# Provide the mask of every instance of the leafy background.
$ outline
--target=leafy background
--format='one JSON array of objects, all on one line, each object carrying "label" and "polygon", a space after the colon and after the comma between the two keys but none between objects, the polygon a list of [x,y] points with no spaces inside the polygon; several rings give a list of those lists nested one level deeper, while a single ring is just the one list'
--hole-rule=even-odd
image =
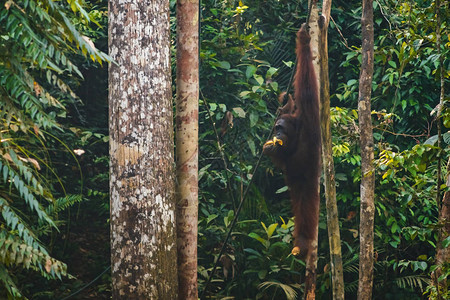
[{"label": "leafy background", "polygon": [[[107,62],[107,2],[74,0],[55,2],[48,0],[3,1],[0,10],[0,278],[0,298],[59,299],[106,299],[110,298],[109,246]],[[199,225],[199,288],[202,292],[245,189],[253,176],[253,183],[214,280],[207,290],[218,298],[257,299],[292,299],[302,291],[304,263],[290,255],[293,224],[288,196],[282,175],[265,157],[257,171],[255,165],[273,122],[278,105],[277,95],[287,87],[293,69],[295,32],[306,17],[306,1],[270,0],[263,1],[203,0],[201,11],[200,188]],[[445,103],[441,120],[432,113],[439,101],[440,77],[439,60],[443,57],[445,84],[449,81],[448,1],[441,1],[441,47],[439,55],[436,45],[436,1],[375,1],[375,69],[372,94],[376,165],[375,268],[374,297],[378,299],[419,299],[438,296],[430,283],[430,273],[434,270],[437,239],[437,169],[439,161],[444,171],[448,155],[450,112]],[[343,251],[346,298],[356,298],[358,274],[358,246],[360,158],[357,106],[360,53],[360,2],[334,0],[329,35],[331,114],[338,203]],[[331,298],[331,280],[325,210],[323,204],[319,223],[318,299]],[[437,122],[444,125],[442,150],[436,144]],[[175,1],[171,0],[173,48],[175,54]],[[445,264],[442,278],[447,278],[449,267]],[[439,187],[441,195],[449,188],[444,184]],[[443,299],[449,294],[440,290]],[[449,237],[442,244],[448,247]]]}]

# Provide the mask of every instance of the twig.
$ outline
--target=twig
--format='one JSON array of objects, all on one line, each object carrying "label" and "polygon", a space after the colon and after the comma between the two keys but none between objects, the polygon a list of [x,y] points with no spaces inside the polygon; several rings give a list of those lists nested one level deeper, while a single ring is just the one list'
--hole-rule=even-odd
[{"label": "twig", "polygon": [[355,49],[352,49],[352,48],[348,46],[348,43],[346,39],[343,35],[335,21],[331,15],[330,14],[330,18],[342,39],[343,39],[343,43],[346,48],[352,51],[355,51]]}]

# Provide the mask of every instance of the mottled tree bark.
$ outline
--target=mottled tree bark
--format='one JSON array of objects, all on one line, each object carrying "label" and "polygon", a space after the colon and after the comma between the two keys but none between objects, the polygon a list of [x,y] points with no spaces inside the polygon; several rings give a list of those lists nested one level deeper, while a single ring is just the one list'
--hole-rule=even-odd
[{"label": "mottled tree bark", "polygon": [[315,294],[317,274],[317,261],[318,257],[317,253],[318,249],[318,239],[316,238],[311,244],[311,249],[306,260],[305,286],[304,293],[304,300],[315,300]]},{"label": "mottled tree bark", "polygon": [[361,160],[360,211],[360,249],[358,299],[372,299],[373,279],[373,253],[374,249],[373,240],[374,236],[373,232],[374,220],[374,188],[375,184],[374,163],[374,152],[373,131],[371,117],[371,92],[374,62],[373,63],[374,52],[373,9],[373,0],[362,0],[362,16],[361,20],[362,30],[362,61],[359,85],[359,92],[358,107],[360,134]]},{"label": "mottled tree bark", "polygon": [[320,37],[319,46],[320,68],[320,89],[322,144],[322,163],[324,175],[324,186],[326,202],[328,236],[330,252],[330,261],[332,277],[332,282],[333,300],[344,300],[344,284],[341,245],[337,204],[336,197],[336,189],[334,164],[332,152],[332,141],[330,125],[330,102],[329,81],[327,36],[331,7],[331,0],[324,0],[322,7],[322,14],[319,20]]},{"label": "mottled tree bark", "polygon": [[[442,201],[438,201],[439,211],[439,222],[438,241],[436,249],[436,262],[437,268],[432,274],[432,284],[436,286],[437,289],[438,299],[442,299],[441,294],[446,292],[446,290],[448,287],[446,278],[442,282],[438,282],[439,277],[442,275],[442,266],[450,261],[450,247],[443,248],[442,241],[448,237],[450,233],[450,191],[445,191]],[[447,164],[447,172],[446,185],[450,187],[450,158]]]},{"label": "mottled tree bark", "polygon": [[[304,290],[304,299],[311,300],[315,299],[316,282],[317,276],[318,240],[318,236],[317,234],[311,244],[311,249],[306,259],[306,268]],[[319,36],[318,17],[318,13],[317,0],[309,0],[312,1],[309,23],[310,28],[309,33],[311,37],[311,42],[310,42],[312,54],[314,58],[313,61],[314,69],[318,83],[319,88],[321,79],[320,76],[319,53],[318,46],[319,48]],[[320,91],[321,90],[317,91],[319,98],[320,96]]]},{"label": "mottled tree bark", "polygon": [[109,52],[115,63],[111,63],[109,71],[110,147],[111,239],[112,293],[113,299],[177,299],[177,268],[175,220],[174,168],[173,149],[173,119],[171,95],[169,32],[169,0],[111,0],[109,4]]},{"label": "mottled tree bark", "polygon": [[199,43],[199,0],[177,0],[177,88],[176,111],[176,135],[177,197],[177,237],[179,292],[179,299],[198,299],[197,280],[197,233],[198,211],[198,109],[199,87]]},{"label": "mottled tree bark", "polygon": [[[444,67],[444,58],[441,54],[441,22],[440,11],[441,1],[437,0],[435,4],[436,6],[436,45],[438,54],[440,54],[439,64],[440,76],[440,96],[437,115],[436,117],[438,126],[438,146],[441,152],[439,156],[438,163],[437,198],[438,211],[439,213],[438,220],[439,224],[438,237],[438,241],[436,249],[436,262],[437,268],[432,274],[432,283],[436,286],[438,299],[442,299],[441,294],[446,292],[447,287],[447,280],[445,280],[438,282],[439,277],[442,275],[442,265],[450,261],[450,247],[443,247],[442,242],[450,235],[450,192],[446,191],[441,202],[440,196],[441,178],[441,156],[443,152],[441,148],[442,146],[441,119],[440,120],[443,107],[444,107],[445,88]],[[447,171],[446,185],[450,187],[450,158],[447,164],[446,172]]]}]

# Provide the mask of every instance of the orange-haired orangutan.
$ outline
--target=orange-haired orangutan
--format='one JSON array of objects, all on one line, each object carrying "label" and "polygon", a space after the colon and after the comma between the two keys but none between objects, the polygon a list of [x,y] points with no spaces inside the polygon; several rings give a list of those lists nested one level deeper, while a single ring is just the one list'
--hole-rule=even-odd
[{"label": "orange-haired orangutan", "polygon": [[[287,103],[280,110],[280,114],[275,123],[275,136],[264,144],[263,153],[271,157],[273,163],[283,171],[287,186],[289,187],[293,213],[295,217],[294,238],[294,247],[291,253],[304,257],[309,253],[312,241],[317,234],[319,213],[319,186],[320,164],[321,142],[319,112],[318,87],[315,73],[312,62],[313,57],[310,46],[310,36],[304,23],[297,34],[296,54],[298,62],[294,80],[294,100],[289,94]],[[280,103],[284,100],[285,92],[280,97]]]}]

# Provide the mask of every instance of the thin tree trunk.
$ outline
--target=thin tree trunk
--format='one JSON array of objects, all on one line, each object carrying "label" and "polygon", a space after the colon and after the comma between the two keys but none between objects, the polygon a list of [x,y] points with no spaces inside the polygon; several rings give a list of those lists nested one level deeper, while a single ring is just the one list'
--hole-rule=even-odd
[{"label": "thin tree trunk", "polygon": [[[441,226],[439,227],[437,248],[436,251],[436,262],[437,268],[432,274],[432,282],[435,286],[437,290],[438,299],[442,299],[441,294],[446,291],[447,286],[447,282],[445,279],[441,282],[438,282],[439,277],[442,275],[442,266],[450,261],[450,247],[442,247],[442,241],[447,238],[450,234],[450,192],[446,191],[444,195],[441,203],[438,203],[439,211],[439,223]],[[450,158],[447,164],[447,176],[446,185],[450,187]]]},{"label": "thin tree trunk", "polygon": [[[444,104],[445,89],[443,57],[441,51],[441,29],[440,6],[440,0],[436,0],[436,14],[437,18],[436,33],[436,45],[438,53],[440,56],[439,65],[440,73],[440,96],[437,115],[436,117],[438,126],[438,146],[441,153],[439,156],[438,165],[437,196],[437,202],[439,214],[438,219],[440,225],[438,233],[438,240],[436,252],[436,261],[437,269],[432,274],[432,281],[437,290],[438,299],[442,299],[441,293],[445,290],[447,285],[446,280],[439,283],[438,279],[442,274],[442,265],[445,263],[450,261],[450,247],[442,247],[442,241],[448,237],[450,233],[450,191],[445,192],[441,203],[440,195],[441,177],[441,159],[442,151],[441,146],[442,142],[441,129],[441,115]],[[450,158],[447,164],[447,176],[446,185],[450,187]]]},{"label": "thin tree trunk", "polygon": [[341,245],[338,214],[336,196],[335,173],[332,151],[332,142],[330,124],[330,100],[329,83],[327,35],[331,8],[331,0],[323,1],[322,14],[319,20],[320,38],[319,46],[320,68],[320,90],[322,142],[322,161],[324,176],[324,184],[327,213],[327,223],[330,253],[330,259],[332,278],[332,283],[333,299],[344,300],[344,284]]},{"label": "thin tree trunk", "polygon": [[[306,259],[305,289],[304,295],[304,299],[310,300],[315,299],[316,280],[317,276],[318,238],[317,234],[311,244],[311,249],[309,254]],[[318,48],[319,44],[319,38],[318,15],[317,0],[309,0],[313,2],[311,8],[309,23],[310,27],[309,31],[311,38],[311,42],[310,42],[312,54],[314,58],[313,63],[316,76],[318,83],[320,83],[319,60],[319,52]],[[320,96],[319,91],[317,91],[319,98]]]},{"label": "thin tree trunk", "polygon": [[[439,149],[439,153],[437,157],[437,184],[436,202],[438,206],[441,200],[441,195],[440,190],[442,182],[442,166],[441,168],[442,158],[441,159],[442,151],[441,152],[442,145],[442,135],[441,116],[444,103],[444,93],[443,78],[443,58],[444,57],[440,56],[440,64],[439,69],[441,82],[441,92],[437,109],[436,119],[437,129],[437,135],[438,137],[437,142],[437,146]],[[441,44],[440,42],[441,38],[441,34],[440,29],[441,23],[439,11],[440,4],[440,0],[436,0],[435,6],[436,16],[436,47],[439,56],[441,53]]]},{"label": "thin tree trunk", "polygon": [[359,273],[358,300],[372,299],[373,279],[373,253],[374,249],[373,240],[374,236],[373,232],[374,216],[374,194],[375,178],[373,161],[374,157],[373,131],[371,117],[371,92],[374,62],[373,61],[374,53],[373,8],[373,0],[362,0],[362,16],[361,20],[362,30],[362,61],[359,85],[359,93],[358,106],[360,133],[361,161],[360,212],[360,252]]},{"label": "thin tree trunk", "polygon": [[198,299],[197,280],[197,233],[198,211],[198,109],[199,87],[199,47],[199,4],[198,0],[187,1],[183,0],[177,0],[177,75],[176,122],[176,156],[177,178],[177,238],[179,289],[179,299]]},{"label": "thin tree trunk", "polygon": [[169,0],[147,1],[138,0],[128,1],[111,0],[109,4],[109,53],[115,62],[110,65],[109,73],[110,145],[111,249],[112,277],[112,299],[176,299],[178,289],[176,255],[173,141],[173,120],[170,75]]}]

